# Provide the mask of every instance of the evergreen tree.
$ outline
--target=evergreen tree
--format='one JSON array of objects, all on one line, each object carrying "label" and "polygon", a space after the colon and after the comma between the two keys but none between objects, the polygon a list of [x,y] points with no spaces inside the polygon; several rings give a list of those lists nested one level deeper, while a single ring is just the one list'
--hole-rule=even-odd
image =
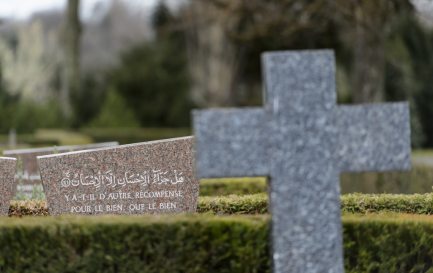
[{"label": "evergreen tree", "polygon": [[186,51],[184,43],[184,34],[177,26],[179,20],[162,1],[157,7],[152,18],[155,34],[155,40],[150,43],[144,43],[128,51],[122,56],[120,66],[111,72],[109,77],[111,85],[124,96],[128,104],[134,111],[142,126],[170,127],[189,126],[190,112],[192,108],[189,98],[189,81],[186,66]]}]

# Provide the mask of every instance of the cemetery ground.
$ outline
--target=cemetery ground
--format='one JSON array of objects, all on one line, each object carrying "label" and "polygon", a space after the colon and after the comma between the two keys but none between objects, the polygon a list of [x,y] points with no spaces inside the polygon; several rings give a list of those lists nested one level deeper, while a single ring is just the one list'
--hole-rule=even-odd
[{"label": "cemetery ground", "polygon": [[[11,202],[8,219],[0,217],[0,272],[271,272],[270,217],[268,206],[268,180],[262,177],[201,179],[197,213],[191,215],[113,216],[50,216],[42,193],[36,193],[33,200],[15,200]],[[433,242],[433,192],[431,184],[433,180],[433,169],[428,163],[432,153],[428,151],[415,151],[413,155],[413,169],[409,172],[399,172],[342,174],[340,179],[342,188],[341,207],[343,218],[344,263],[346,272],[429,272],[433,266],[431,246]],[[86,144],[80,132],[80,139],[74,134],[74,140],[81,139],[80,144]],[[78,144],[63,140],[62,144]]]}]

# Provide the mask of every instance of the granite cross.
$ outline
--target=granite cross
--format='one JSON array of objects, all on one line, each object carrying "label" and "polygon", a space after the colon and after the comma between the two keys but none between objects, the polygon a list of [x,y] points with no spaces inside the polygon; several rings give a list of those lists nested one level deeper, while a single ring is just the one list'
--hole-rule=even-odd
[{"label": "granite cross", "polygon": [[253,108],[226,110],[203,110],[193,112],[196,139],[198,177],[268,176],[270,180],[270,194],[272,218],[273,256],[274,272],[320,273],[327,272],[344,272],[343,263],[339,181],[340,172],[379,171],[399,169],[406,170],[410,168],[410,131],[408,103],[394,103],[352,106],[337,106],[335,87],[335,59],[331,50],[264,53],[262,57],[266,87],[264,108]]}]

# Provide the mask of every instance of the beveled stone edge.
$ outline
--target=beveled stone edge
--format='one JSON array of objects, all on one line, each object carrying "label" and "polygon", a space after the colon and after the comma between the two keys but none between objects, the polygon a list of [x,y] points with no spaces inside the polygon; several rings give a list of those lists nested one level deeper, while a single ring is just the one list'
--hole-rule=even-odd
[{"label": "beveled stone edge", "polygon": [[171,138],[167,139],[157,140],[145,142],[136,143],[121,145],[110,147],[106,147],[94,149],[90,149],[81,151],[74,151],[70,152],[53,154],[51,155],[37,156],[37,160],[42,159],[48,158],[59,157],[68,155],[79,154],[89,153],[97,151],[116,150],[114,149],[133,147],[146,145],[150,145],[167,142],[171,142],[181,140],[192,139],[195,137],[193,136],[184,136],[186,137]]},{"label": "beveled stone edge", "polygon": [[266,52],[261,53],[261,57],[263,61],[266,58],[275,56],[276,57],[281,56],[286,57],[298,54],[330,54],[334,56],[335,56],[335,50],[330,48],[322,48],[320,49],[309,49],[289,50],[264,51]]},{"label": "beveled stone edge", "polygon": [[84,148],[87,146],[93,146],[95,147],[91,149],[99,149],[99,145],[101,148],[106,147],[119,146],[119,142],[115,141],[111,142],[104,142],[91,144],[77,145],[55,146],[36,148],[21,149],[11,150],[7,150],[3,151],[4,156],[5,155],[13,155],[28,154],[40,152],[49,152],[55,150],[56,148],[60,150],[68,150],[75,148],[80,148],[78,147]]},{"label": "beveled stone edge", "polygon": [[0,157],[0,160],[4,160],[17,161],[17,159],[16,158],[6,157]]}]

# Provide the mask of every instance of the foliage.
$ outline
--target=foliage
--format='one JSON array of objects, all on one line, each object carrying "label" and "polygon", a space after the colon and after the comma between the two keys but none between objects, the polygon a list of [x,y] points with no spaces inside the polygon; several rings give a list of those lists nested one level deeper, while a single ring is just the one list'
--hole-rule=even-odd
[{"label": "foliage", "polygon": [[[248,1],[210,0],[202,1],[191,1],[190,10],[185,19],[192,35],[187,36],[191,53],[190,60],[192,79],[192,93],[199,93],[200,103],[205,106],[252,105],[261,105],[261,79],[260,56],[264,51],[279,50],[330,48],[335,49],[338,66],[337,82],[340,102],[368,102],[406,100],[411,102],[412,143],[415,148],[433,144],[433,127],[429,119],[432,115],[431,94],[431,69],[433,46],[431,31],[420,24],[410,1],[406,0],[402,1],[328,1],[318,0],[301,2],[294,0],[263,1],[257,0]],[[219,78],[218,82],[207,80],[215,77]],[[221,68],[215,73],[212,68]],[[229,76],[220,78],[226,72]],[[220,53],[223,44],[224,54]],[[216,31],[224,32],[216,35]]]},{"label": "foliage", "polygon": [[416,110],[419,117],[422,129],[425,135],[425,139],[422,143],[424,147],[429,147],[433,146],[433,127],[431,121],[431,117],[433,114],[433,108],[432,104],[433,98],[433,80],[429,71],[432,71],[433,67],[433,31],[424,28],[416,21],[408,19],[402,26],[402,38],[407,48],[411,63],[411,67],[413,71],[415,85],[413,89],[413,98],[416,105]]},{"label": "foliage", "polygon": [[127,105],[123,97],[121,97],[117,91],[112,89],[108,93],[104,103],[98,115],[90,124],[90,127],[102,128],[106,127],[113,128],[131,128],[138,127],[139,123],[135,117],[133,112]]},{"label": "foliage", "polygon": [[433,223],[431,217],[422,216],[390,214],[390,215],[351,216],[344,218],[343,223],[344,235],[343,233],[345,264],[346,272],[351,273],[366,272],[383,273],[394,272],[399,273],[414,272],[432,272],[433,264],[431,257],[433,253],[432,251],[433,235]]},{"label": "foliage", "polygon": [[12,201],[11,204],[9,211],[9,216],[14,216],[18,217],[27,216],[47,216],[49,215],[47,207],[46,202],[42,200],[20,200],[18,201]]},{"label": "foliage", "polygon": [[45,97],[44,103],[38,99],[48,94],[41,94],[42,91],[36,90],[41,86],[37,87],[28,85],[28,89],[20,89],[21,94],[11,94],[15,92],[8,90],[11,86],[10,82],[2,77],[4,72],[5,71],[1,71],[0,78],[0,133],[8,133],[10,129],[16,129],[17,132],[22,133],[28,133],[33,131],[38,128],[50,128],[57,127],[59,128],[68,126],[68,122],[63,119],[58,105],[54,99],[48,99]]},{"label": "foliage", "polygon": [[130,51],[125,54],[122,59],[122,63],[119,68],[112,72],[111,82],[112,86],[121,92],[140,121],[142,126],[183,126],[188,125],[190,105],[188,101],[187,88],[187,76],[184,71],[183,64],[184,60],[175,60],[183,57],[174,50],[175,45],[166,44],[156,45],[145,44]]},{"label": "foliage", "polygon": [[[271,271],[270,238],[270,217],[232,216],[227,217],[203,215],[173,216],[160,216],[55,217],[33,218],[18,218],[0,219],[0,271],[5,273],[20,272],[146,272],[151,273],[186,272],[190,273],[235,272],[262,273]],[[350,215],[343,217],[344,261],[346,272],[353,273],[357,272],[382,273],[431,272],[432,267],[433,221],[430,217],[392,214],[358,216]]]},{"label": "foliage", "polygon": [[341,193],[352,193],[356,192],[367,193],[390,193],[403,194],[426,193],[432,192],[433,169],[430,166],[414,165],[410,171],[404,172],[395,171],[393,172],[376,172],[354,173],[346,173],[342,174],[340,179],[341,183]]},{"label": "foliage", "polygon": [[98,73],[92,72],[83,73],[81,79],[81,88],[75,93],[70,94],[70,101],[73,112],[72,124],[70,125],[74,128],[78,128],[86,125],[96,118],[97,115],[100,114],[103,105],[106,101],[105,99],[107,95],[106,93],[109,93],[107,86],[106,79]]},{"label": "foliage", "polygon": [[11,128],[15,128],[20,133],[28,133],[33,131],[38,128],[53,128],[66,127],[68,124],[62,117],[59,107],[54,101],[44,104],[40,104],[25,100],[20,100],[6,95],[0,91],[0,107],[1,111],[0,116],[0,132],[7,133]]},{"label": "foliage", "polygon": [[0,37],[0,58],[3,84],[10,95],[18,95],[27,101],[31,101],[39,103],[45,102],[53,97],[53,86],[57,66],[59,63],[58,49],[56,48],[55,35],[52,31],[45,33],[41,22],[35,21],[21,28],[16,35],[16,44],[14,47],[12,42]]},{"label": "foliage", "polygon": [[433,194],[429,194],[398,195],[394,194],[353,194],[343,195],[341,200],[342,202],[342,207],[344,212],[353,213],[363,213],[361,214],[375,213],[390,212],[416,214],[422,214],[433,215]]},{"label": "foliage", "polygon": [[84,217],[40,218],[36,222],[32,218],[0,220],[0,271],[4,273],[19,272],[78,272],[156,272],[161,273],[182,272],[186,273],[213,272],[224,273],[245,272],[254,273],[263,272],[269,269],[268,236],[268,223],[262,218],[218,218],[202,216],[145,216],[141,217]]},{"label": "foliage", "polygon": [[227,214],[225,215],[244,214],[264,214],[268,213],[268,199],[267,194],[261,193],[260,194],[248,195],[238,195],[203,197],[199,198],[198,213],[208,213],[220,215]]},{"label": "foliage", "polygon": [[267,191],[267,182],[265,178],[261,177],[245,177],[243,178],[230,178],[208,179],[204,179],[200,181],[200,196],[213,196],[236,195],[262,193]]},{"label": "foliage", "polygon": [[183,34],[177,30],[173,30],[169,26],[176,24],[176,20],[171,17],[164,19],[155,19],[155,23],[162,24],[157,26],[157,38],[152,42],[139,45],[125,52],[122,56],[120,66],[108,73],[109,85],[119,91],[122,96],[126,99],[128,105],[134,112],[139,121],[141,126],[170,127],[174,127],[189,126],[190,112],[192,108],[188,93],[189,81],[186,69],[186,54],[183,42]]}]

